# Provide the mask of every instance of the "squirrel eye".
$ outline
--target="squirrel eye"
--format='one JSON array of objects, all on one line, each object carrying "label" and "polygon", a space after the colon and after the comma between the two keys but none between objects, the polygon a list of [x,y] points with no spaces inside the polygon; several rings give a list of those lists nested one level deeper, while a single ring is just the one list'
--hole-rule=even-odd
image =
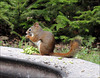
[{"label": "squirrel eye", "polygon": [[28,30],[31,31],[31,29]]}]

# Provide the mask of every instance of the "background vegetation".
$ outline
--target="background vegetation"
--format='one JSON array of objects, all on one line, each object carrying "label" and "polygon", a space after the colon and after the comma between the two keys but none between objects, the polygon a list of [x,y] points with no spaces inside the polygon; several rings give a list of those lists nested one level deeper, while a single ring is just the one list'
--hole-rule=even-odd
[{"label": "background vegetation", "polygon": [[[74,37],[78,35],[79,35],[83,38],[83,42],[82,45],[86,47],[82,48],[87,52],[91,51],[92,48],[95,47],[99,50],[98,46],[100,45],[100,8],[100,1],[98,0],[0,0],[0,36],[8,36],[10,39],[15,37],[16,36],[21,40],[18,46],[19,47],[23,46],[22,45],[23,40],[25,40],[25,32],[33,23],[38,22],[40,23],[44,30],[52,32],[55,36],[56,42],[64,42],[64,43],[68,42]],[[2,43],[1,41],[0,43]]]}]

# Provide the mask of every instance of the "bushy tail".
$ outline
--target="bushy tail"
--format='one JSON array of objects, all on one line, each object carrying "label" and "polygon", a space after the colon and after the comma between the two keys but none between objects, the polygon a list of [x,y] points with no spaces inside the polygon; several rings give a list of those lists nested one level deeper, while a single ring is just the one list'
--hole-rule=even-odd
[{"label": "bushy tail", "polygon": [[50,55],[57,56],[68,57],[72,57],[79,51],[77,51],[81,43],[81,39],[76,37],[72,42],[71,40],[70,47],[71,47],[69,52],[65,53],[53,53]]}]

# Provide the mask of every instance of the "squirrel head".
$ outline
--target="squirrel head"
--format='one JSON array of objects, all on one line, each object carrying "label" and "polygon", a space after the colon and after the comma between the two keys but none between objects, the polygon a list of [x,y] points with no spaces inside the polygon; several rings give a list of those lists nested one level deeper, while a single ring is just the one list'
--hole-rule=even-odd
[{"label": "squirrel head", "polygon": [[37,35],[41,32],[39,31],[43,31],[38,22],[37,22],[33,24],[34,25],[30,27],[26,32],[27,35],[33,36],[34,35],[32,34]]}]

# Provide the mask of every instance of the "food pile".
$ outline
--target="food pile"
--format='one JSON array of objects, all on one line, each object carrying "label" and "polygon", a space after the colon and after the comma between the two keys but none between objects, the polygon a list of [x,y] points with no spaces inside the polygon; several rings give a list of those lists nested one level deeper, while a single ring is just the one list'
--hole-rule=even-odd
[{"label": "food pile", "polygon": [[39,54],[39,50],[36,48],[32,46],[30,47],[29,47],[22,49],[25,50],[21,53],[32,54],[34,53]]}]

